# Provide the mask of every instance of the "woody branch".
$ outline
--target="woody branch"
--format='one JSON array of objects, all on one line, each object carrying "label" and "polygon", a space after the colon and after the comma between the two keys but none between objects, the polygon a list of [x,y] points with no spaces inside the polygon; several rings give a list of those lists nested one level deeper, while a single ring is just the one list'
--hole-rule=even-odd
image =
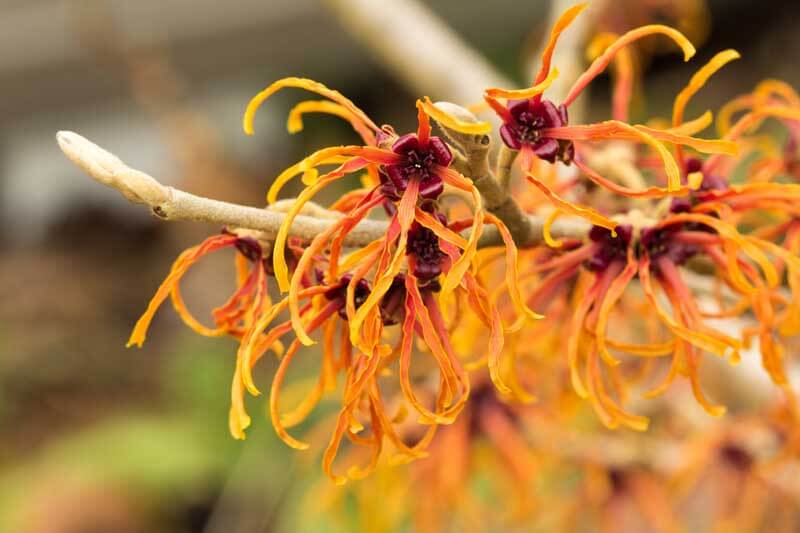
[{"label": "woody branch", "polygon": [[[150,175],[130,167],[116,156],[74,132],[62,131],[57,134],[58,144],[68,158],[96,181],[115,189],[131,202],[148,206],[155,215],[164,220],[184,220],[208,222],[230,227],[262,231],[266,240],[274,237],[286,216],[281,210],[282,204],[277,204],[263,209],[220,201],[199,196],[164,185]],[[289,232],[290,236],[309,240],[331,226],[339,214],[313,206],[308,213],[299,215],[294,221]],[[363,246],[381,237],[387,230],[387,222],[367,219],[361,222],[347,236],[345,244],[349,246]],[[556,238],[578,238],[585,235],[589,227],[583,220],[564,217],[553,225],[551,232]],[[530,245],[542,242],[543,219],[529,214],[526,218],[526,234],[513,235],[520,245]],[[502,243],[499,234],[492,228],[486,228],[480,245],[486,247]]]}]

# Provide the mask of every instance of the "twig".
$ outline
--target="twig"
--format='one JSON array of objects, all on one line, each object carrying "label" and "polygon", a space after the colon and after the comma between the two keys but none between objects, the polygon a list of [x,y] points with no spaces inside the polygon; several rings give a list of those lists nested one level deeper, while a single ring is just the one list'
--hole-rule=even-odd
[{"label": "twig", "polygon": [[511,181],[513,164],[516,159],[518,152],[509,148],[503,144],[500,148],[497,158],[496,169],[496,173],[498,181],[503,190],[507,193],[511,191]]},{"label": "twig", "polygon": [[[165,186],[147,174],[129,167],[117,157],[74,132],[63,131],[57,134],[58,144],[69,159],[97,181],[117,190],[131,202],[149,206],[154,214],[163,220],[187,220],[208,222],[232,227],[262,231],[269,237],[274,236],[285,219],[285,213],[224,202],[193,195],[172,187]],[[289,232],[293,236],[309,240],[335,223],[335,219],[298,215]],[[346,245],[357,246],[368,244],[385,233],[386,223],[366,219],[355,227],[346,240]]]},{"label": "twig", "polygon": [[512,83],[494,69],[491,65],[425,6],[414,0],[326,0],[322,1],[359,43],[370,51],[415,93],[463,103],[479,102],[482,90],[488,87],[512,87]]},{"label": "twig", "polygon": [[[57,140],[61,149],[70,160],[97,181],[115,189],[131,202],[149,206],[154,214],[164,220],[187,220],[208,222],[230,227],[262,231],[266,240],[274,236],[285,219],[285,214],[277,211],[246,206],[200,197],[162,184],[148,174],[131,168],[114,155],[74,132],[62,131],[57,134]],[[290,236],[310,240],[336,222],[336,214],[325,217],[302,215],[296,217],[289,231]],[[351,231],[345,240],[346,246],[363,246],[385,235],[388,226],[384,221],[364,220]],[[551,230],[555,238],[579,238],[586,235],[589,225],[582,220],[565,217],[556,221]],[[532,215],[527,217],[530,231],[524,240],[517,243],[522,247],[541,243],[543,219]],[[500,236],[494,227],[486,227],[480,241],[480,246],[485,247],[503,244]]]}]

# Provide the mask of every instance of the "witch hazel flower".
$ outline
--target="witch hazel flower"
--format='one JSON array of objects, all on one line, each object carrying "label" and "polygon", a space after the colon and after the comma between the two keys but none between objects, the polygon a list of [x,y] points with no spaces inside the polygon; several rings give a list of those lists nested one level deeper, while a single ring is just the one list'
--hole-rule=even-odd
[{"label": "witch hazel flower", "polygon": [[[675,29],[661,25],[650,25],[631,30],[609,44],[572,86],[564,100],[559,104],[544,98],[543,94],[557,76],[557,68],[551,68],[552,55],[560,35],[585,8],[587,4],[580,4],[566,11],[552,29],[549,41],[542,54],[541,67],[531,88],[516,90],[492,88],[485,91],[484,98],[488,104],[502,120],[501,137],[506,148],[519,153],[520,165],[524,172],[530,174],[535,158],[551,163],[558,161],[568,164],[574,164],[592,181],[625,196],[658,198],[670,195],[686,195],[691,189],[681,183],[680,170],[675,160],[663,143],[668,142],[678,146],[685,145],[706,153],[736,153],[735,143],[694,138],[690,135],[699,130],[696,121],[686,127],[661,130],[641,125],[631,125],[618,119],[587,125],[569,125],[568,108],[590,83],[630,44],[644,37],[659,34],[667,36],[679,45],[687,61],[694,55],[695,49],[687,39]],[[587,166],[576,143],[605,141],[618,140],[641,143],[650,148],[661,160],[666,186],[656,185],[640,191],[624,187],[600,175]]]},{"label": "witch hazel flower", "polygon": [[402,157],[398,163],[383,166],[383,172],[390,180],[394,190],[390,193],[396,201],[407,189],[410,180],[419,180],[419,197],[426,199],[436,199],[444,190],[444,181],[437,172],[437,167],[449,167],[453,159],[451,151],[442,139],[436,136],[430,136],[423,145],[417,133],[409,133],[396,140],[390,150]]},{"label": "witch hazel flower", "polygon": [[506,146],[512,149],[529,151],[537,157],[553,164],[557,160],[569,165],[575,157],[574,144],[570,141],[561,141],[543,134],[544,130],[551,128],[558,128],[567,126],[569,121],[567,108],[563,104],[557,107],[551,100],[533,98],[510,100],[506,108],[507,112],[500,130],[500,136]]},{"label": "witch hazel flower", "polygon": [[[485,124],[466,124],[442,111],[426,98],[417,102],[418,126],[416,132],[398,136],[390,126],[379,127],[342,95],[308,79],[289,78],[276,82],[254,98],[245,113],[245,129],[251,133],[255,110],[271,95],[285,87],[305,88],[331,99],[327,103],[302,102],[290,113],[290,131],[300,131],[302,114],[322,111],[347,119],[366,144],[323,148],[280,173],[268,192],[268,202],[274,203],[282,186],[299,174],[306,186],[288,210],[274,240],[273,267],[275,279],[286,296],[265,314],[254,329],[265,332],[263,339],[253,337],[241,351],[238,382],[234,382],[235,405],[241,406],[243,390],[257,395],[251,368],[265,353],[267,344],[295,333],[271,386],[270,401],[273,425],[281,438],[292,447],[303,448],[307,445],[288,434],[286,420],[296,423],[306,417],[333,378],[325,377],[298,409],[282,414],[278,400],[286,369],[302,346],[316,343],[311,335],[341,321],[341,338],[350,356],[335,363],[326,343],[323,373],[345,374],[344,398],[334,432],[323,459],[323,470],[338,483],[373,469],[383,435],[391,438],[402,456],[412,460],[420,455],[420,447],[409,447],[396,438],[379,396],[378,377],[396,361],[400,395],[432,432],[437,425],[453,423],[470,396],[470,379],[449,339],[454,324],[449,307],[469,308],[489,332],[487,364],[493,380],[500,391],[510,392],[499,372],[505,325],[475,271],[477,245],[485,222],[496,226],[504,244],[508,266],[506,283],[517,314],[515,327],[538,316],[523,303],[516,280],[516,246],[503,222],[483,209],[481,196],[471,181],[452,167],[453,152],[441,137],[432,135],[430,117],[446,127],[468,132],[484,131]],[[285,260],[291,224],[318,192],[349,173],[367,170],[362,187],[333,204],[342,216],[303,247],[292,269]],[[441,375],[432,407],[422,400],[417,385],[412,383],[410,370],[416,339],[425,342]],[[349,254],[344,240],[375,209],[384,209],[389,217],[386,234]],[[372,448],[370,464],[344,476],[336,473],[333,465],[341,443],[346,439]],[[438,201],[447,186],[462,190],[472,199],[472,214],[453,227]],[[286,322],[271,324],[284,309],[290,316]],[[370,427],[373,436],[366,438],[359,434],[363,427]],[[320,173],[319,168],[331,165],[335,169]],[[468,227],[469,235],[458,233]]]}]

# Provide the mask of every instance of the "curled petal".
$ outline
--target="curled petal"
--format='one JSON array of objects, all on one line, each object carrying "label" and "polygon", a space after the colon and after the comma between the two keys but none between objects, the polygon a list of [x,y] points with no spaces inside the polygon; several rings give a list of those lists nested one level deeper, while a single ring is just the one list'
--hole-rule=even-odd
[{"label": "curled petal", "polygon": [[374,353],[360,358],[364,367],[360,379],[350,379],[345,388],[348,392],[346,401],[339,413],[335,429],[323,455],[322,466],[325,473],[338,485],[346,484],[347,478],[333,473],[333,464],[344,435],[351,430],[352,414],[358,400],[368,381],[374,377],[379,367],[381,356],[377,349]]},{"label": "curled petal", "polygon": [[670,341],[662,343],[638,344],[634,344],[621,342],[610,339],[604,340],[608,346],[614,349],[642,357],[661,357],[673,354],[675,347],[675,341]]},{"label": "curled petal", "polygon": [[[479,239],[483,229],[483,224],[484,212],[482,206],[481,195],[473,185],[469,191],[472,195],[474,208],[473,221],[469,238],[467,243],[467,247],[463,250],[459,259],[455,261],[446,275],[442,287],[442,297],[446,300],[449,295],[461,282],[467,270],[472,263],[476,253]],[[450,178],[444,177],[445,182],[453,185],[457,182],[449,181]]]},{"label": "curled petal", "polygon": [[286,292],[289,288],[288,268],[285,257],[286,242],[290,228],[295,218],[302,210],[303,206],[315,196],[318,192],[344,175],[363,168],[369,164],[369,160],[359,157],[353,157],[336,169],[320,177],[319,181],[303,190],[287,213],[275,239],[273,251],[273,262],[276,280],[281,291]]},{"label": "curled petal", "polygon": [[241,305],[246,297],[253,291],[258,277],[258,262],[241,286],[226,304],[214,310],[213,314],[218,327],[212,329],[205,326],[196,319],[187,308],[181,294],[180,285],[176,283],[171,291],[170,295],[174,308],[185,324],[197,333],[204,336],[213,337],[223,336],[231,330],[242,313]]},{"label": "curled petal", "polygon": [[542,233],[544,240],[546,245],[552,248],[559,248],[563,246],[563,242],[560,240],[554,239],[551,234],[551,227],[555,220],[563,213],[559,210],[555,209],[548,216],[543,226]]},{"label": "curled petal", "polygon": [[[634,61],[630,49],[625,48],[620,51],[614,60],[614,89],[612,97],[612,118],[627,122],[634,81]],[[587,54],[590,60],[597,58],[605,49],[619,38],[618,34],[607,32],[603,32],[594,37],[587,49]]]},{"label": "curled petal", "polygon": [[710,111],[706,111],[699,117],[689,121],[683,122],[679,125],[664,131],[666,131],[680,135],[692,136],[705,129],[713,123],[713,113]]},{"label": "curled petal", "polygon": [[383,269],[379,268],[376,273],[376,277],[369,295],[363,304],[356,310],[350,321],[350,336],[352,344],[366,353],[372,353],[374,347],[370,345],[378,339],[365,340],[362,327],[369,315],[377,312],[377,307],[383,297],[391,286],[394,279],[399,273],[404,260],[409,229],[414,220],[414,215],[418,196],[419,180],[411,180],[398,205],[396,219],[399,225],[400,233],[396,249],[387,268]]},{"label": "curled petal", "polygon": [[469,122],[461,120],[437,107],[428,97],[424,97],[424,99],[417,102],[418,107],[428,116],[437,122],[443,127],[461,133],[472,135],[483,135],[491,132],[492,128],[490,122]]},{"label": "curled petal", "polygon": [[[800,268],[790,268],[788,274],[788,283],[792,293],[792,298],[789,305],[786,310],[785,315],[781,322],[779,332],[785,336],[797,335],[800,331]],[[787,240],[787,244],[788,252],[797,258],[800,253],[800,226],[795,226],[789,233]]]},{"label": "curled petal", "polygon": [[553,68],[543,80],[528,88],[522,89],[511,90],[496,88],[490,88],[485,91],[485,96],[489,97],[485,100],[491,105],[492,100],[500,98],[513,99],[526,99],[538,96],[550,87],[559,74],[557,69]]},{"label": "curled petal", "polygon": [[232,436],[238,440],[245,440],[245,430],[251,425],[251,418],[247,415],[244,403],[243,385],[241,380],[240,365],[237,363],[234,373],[231,391],[231,407],[229,413],[229,429]]},{"label": "curled petal", "polygon": [[555,138],[569,140],[604,140],[617,139],[643,142],[653,148],[661,157],[667,178],[667,188],[671,193],[681,190],[681,175],[676,161],[659,140],[680,144],[688,145],[701,151],[710,151],[714,153],[725,153],[734,154],[738,152],[737,144],[726,141],[708,141],[680,135],[666,131],[640,126],[632,126],[623,122],[612,120],[596,124],[583,126],[571,126],[559,128],[550,128],[543,131],[543,135]]},{"label": "curled petal", "polygon": [[[742,236],[735,227],[711,216],[694,213],[680,213],[671,216],[660,223],[658,227],[662,227],[681,222],[698,222],[712,228],[725,240],[737,246],[760,267],[769,286],[773,287],[777,286],[779,279],[776,269],[761,249],[772,244],[760,239]],[[734,260],[729,262],[732,273],[738,275],[740,271],[734,255]],[[770,250],[776,249],[785,252],[782,248],[776,246]]]},{"label": "curled petal", "polygon": [[660,34],[668,36],[680,46],[684,54],[684,60],[688,61],[696,52],[694,47],[683,34],[672,28],[662,25],[646,25],[627,32],[605,50],[576,81],[573,85],[564,101],[564,105],[569,106],[593,79],[602,73],[617,53],[622,49],[638,39],[651,35]]},{"label": "curled petal", "polygon": [[303,130],[303,115],[309,113],[323,113],[333,115],[341,118],[349,122],[353,128],[362,138],[367,145],[375,145],[375,133],[371,130],[349,110],[343,105],[327,100],[314,101],[310,100],[301,102],[293,107],[290,112],[287,119],[287,129],[289,133],[294,134]]},{"label": "curled petal", "polygon": [[[362,220],[367,216],[372,209],[379,206],[384,200],[382,196],[369,193],[357,206],[353,207],[347,215],[340,221],[339,226],[338,234],[331,242],[329,253],[329,257],[328,282],[333,283],[337,277],[339,269],[346,270],[352,269],[353,262],[348,263],[352,266],[346,266],[340,267],[339,262],[345,239],[351,230]],[[372,251],[379,241],[374,241],[371,244],[351,254],[350,261],[359,256],[358,253],[361,252],[360,256],[363,258],[364,254],[368,254]]]},{"label": "curled petal", "polygon": [[[255,354],[264,344],[263,339],[259,339],[258,335],[252,335],[248,338],[242,340],[237,354],[241,371],[241,379],[245,387],[249,393],[256,396],[261,394],[255,384],[252,373],[252,369],[257,359]],[[267,312],[260,315],[256,320],[251,329],[258,333],[265,330],[272,322],[279,313],[285,310],[288,301],[285,299],[276,304]],[[278,338],[291,330],[289,324],[285,324],[271,330],[267,335],[267,339],[277,341]]]},{"label": "curled petal", "polygon": [[513,121],[514,117],[508,108],[504,105],[497,99],[485,93],[484,94],[484,100],[488,107],[491,108],[504,123],[508,123]]},{"label": "curled petal", "polygon": [[578,285],[576,301],[577,306],[572,317],[569,328],[569,334],[567,340],[567,355],[570,372],[571,381],[576,394],[582,398],[587,398],[589,394],[586,386],[581,378],[581,374],[579,366],[579,358],[582,335],[584,328],[584,322],[589,311],[596,300],[600,287],[600,278],[595,279],[594,283],[587,284],[583,275],[578,281]]},{"label": "curled petal", "polygon": [[677,96],[674,103],[673,110],[672,123],[674,127],[679,126],[683,120],[683,116],[686,106],[691,98],[702,88],[711,76],[728,63],[741,57],[737,51],[732,49],[728,49],[717,54],[705,65],[694,74],[685,88]]},{"label": "curled petal", "polygon": [[328,147],[317,151],[283,171],[272,183],[267,194],[267,201],[270,205],[276,202],[278,194],[285,184],[299,174],[303,174],[303,180],[306,185],[313,185],[318,180],[318,173],[316,167],[327,164],[344,164],[356,155],[370,162],[385,165],[391,165],[399,161],[400,156],[391,152],[372,147],[352,146]]},{"label": "curled petal", "polygon": [[403,322],[402,331],[401,354],[399,364],[399,380],[404,396],[421,417],[419,421],[426,424],[451,424],[454,420],[453,416],[431,411],[421,403],[414,393],[411,383],[409,373],[417,312],[412,295],[407,295],[405,306],[405,317]]},{"label": "curled petal", "polygon": [[[282,358],[278,368],[275,373],[270,392],[270,397],[269,406],[272,423],[279,437],[288,445],[293,448],[302,450],[308,448],[308,444],[297,440],[289,435],[286,431],[283,425],[283,420],[280,415],[279,406],[280,392],[284,378],[289,366],[301,345],[300,341],[295,339],[291,344]],[[309,324],[308,329],[312,331],[317,328],[340,308],[341,304],[333,300],[315,316]]]},{"label": "curled petal", "polygon": [[534,81],[534,85],[538,84],[548,77],[550,73],[550,69],[552,57],[555,47],[562,32],[567,29],[577,16],[588,7],[588,3],[583,3],[574,5],[568,9],[561,15],[552,28],[548,42],[542,53],[541,60],[541,67]]},{"label": "curled petal", "polygon": [[505,275],[510,297],[513,305],[520,318],[526,318],[530,320],[537,320],[545,317],[530,309],[525,303],[519,287],[518,258],[518,251],[513,239],[507,227],[501,220],[490,213],[485,213],[484,216],[486,220],[496,226],[502,238],[506,251],[506,262]]},{"label": "curled petal", "polygon": [[453,244],[462,249],[467,248],[468,244],[467,240],[459,234],[451,230],[442,224],[437,218],[417,207],[415,211],[415,219],[418,223],[434,232],[437,237]]},{"label": "curled petal", "polygon": [[667,188],[657,187],[649,187],[643,190],[636,190],[618,184],[602,176],[576,158],[573,162],[591,181],[609,190],[624,196],[632,198],[662,198],[671,194],[674,196],[686,195],[691,191],[688,186],[682,187],[678,190],[671,193]]},{"label": "curled petal", "polygon": [[789,106],[800,107],[800,96],[792,86],[782,80],[772,79],[761,80],[752,94],[758,98],[762,98],[767,99],[772,96],[777,96],[784,100]]},{"label": "curled petal", "polygon": [[639,125],[633,126],[613,120],[591,125],[571,126],[556,128],[550,128],[543,130],[543,135],[559,139],[585,141],[614,139],[643,142],[655,149],[662,159],[668,178],[673,185],[673,190],[677,190],[675,184],[680,184],[680,172],[674,159],[659,141],[688,146],[704,153],[734,155],[738,154],[738,145],[734,142],[727,140],[712,140],[700,139],[679,133],[675,130],[660,130]]},{"label": "curled petal", "polygon": [[615,365],[620,362],[616,360],[609,354],[606,336],[607,325],[610,313],[613,307],[622,295],[625,289],[636,274],[638,265],[633,253],[633,248],[629,246],[627,256],[627,262],[626,266],[610,285],[601,303],[597,317],[597,323],[595,328],[596,344],[596,348],[599,353],[601,358],[609,364]]},{"label": "curled petal", "polygon": [[[713,140],[696,138],[688,135],[684,135],[673,129],[667,130],[661,130],[647,127],[638,124],[635,128],[648,134],[662,142],[667,142],[681,146],[688,146],[702,153],[711,154],[737,155],[740,151],[737,143],[725,140]],[[706,120],[705,115],[696,120],[702,121]]]},{"label": "curled petal", "polygon": [[730,346],[726,343],[709,335],[702,332],[695,331],[677,322],[662,306],[653,289],[650,271],[650,259],[645,253],[639,264],[639,276],[644,293],[656,312],[659,318],[675,335],[700,348],[714,354],[725,357],[727,351]]},{"label": "curled petal", "polygon": [[[445,403],[452,404],[439,415],[453,420],[466,403],[469,393],[469,378],[464,372],[450,345],[448,334],[442,320],[438,305],[427,290],[423,296],[420,291],[417,281],[412,274],[407,274],[405,283],[407,294],[413,301],[423,339],[430,349],[439,367],[443,384],[450,392],[446,395],[449,400]],[[452,403],[452,396],[459,387],[461,391],[460,396],[457,402]]]},{"label": "curled petal", "polygon": [[337,91],[333,90],[318,82],[306,78],[288,77],[275,82],[252,98],[247,107],[243,117],[243,130],[249,135],[254,134],[253,123],[256,112],[263,102],[271,96],[282,89],[291,87],[304,89],[321,95],[337,103],[349,111],[353,117],[362,123],[366,127],[376,132],[380,130],[363,111],[352,102]]},{"label": "curled petal", "polygon": [[533,184],[553,203],[555,207],[561,211],[581,217],[591,222],[592,224],[606,228],[613,232],[618,223],[608,218],[591,208],[587,207],[582,207],[565,200],[551,190],[543,183],[533,176],[529,172],[525,177]]},{"label": "curled petal", "polygon": [[170,272],[167,277],[162,283],[149,303],[147,309],[137,322],[126,345],[128,347],[135,346],[140,347],[144,341],[151,321],[157,310],[180,280],[194,263],[205,255],[219,249],[234,246],[238,237],[231,235],[219,235],[207,239],[199,245],[184,251],[173,264]]}]

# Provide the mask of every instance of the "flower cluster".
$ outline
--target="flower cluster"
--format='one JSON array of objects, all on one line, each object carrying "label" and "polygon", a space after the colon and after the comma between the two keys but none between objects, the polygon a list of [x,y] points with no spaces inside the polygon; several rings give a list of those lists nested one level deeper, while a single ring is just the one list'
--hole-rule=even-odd
[{"label": "flower cluster", "polygon": [[[169,296],[184,322],[203,336],[229,335],[239,340],[232,385],[231,433],[241,439],[250,423],[244,396],[261,394],[252,370],[270,350],[280,359],[269,391],[269,412],[277,434],[290,446],[300,449],[310,446],[288,432],[306,420],[325,397],[338,396],[331,437],[322,459],[324,471],[338,483],[372,472],[387,450],[393,461],[407,461],[432,454],[442,459],[425,463],[419,474],[451,498],[452,450],[465,450],[476,434],[489,439],[500,451],[510,477],[530,486],[531,462],[521,427],[532,419],[523,408],[544,390],[547,401],[561,401],[572,394],[586,400],[604,426],[646,430],[650,419],[631,407],[631,398],[664,396],[678,378],[685,378],[696,401],[712,416],[722,416],[726,407],[708,395],[699,369],[706,353],[738,363],[757,339],[763,368],[792,399],[785,345],[800,332],[800,183],[800,124],[800,97],[788,85],[771,79],[723,107],[718,116],[719,139],[696,137],[714,121],[711,112],[684,121],[686,106],[717,70],[739,56],[733,49],[721,52],[701,67],[675,99],[671,121],[628,124],[632,77],[630,45],[650,35],[667,36],[689,61],[696,49],[679,31],[663,25],[647,25],[617,36],[604,33],[589,46],[593,61],[559,103],[543,96],[559,73],[551,64],[559,37],[586,6],[581,4],[564,13],[551,32],[533,86],[523,89],[486,88],[484,102],[499,118],[500,153],[495,171],[474,164],[475,153],[487,155],[491,124],[424,97],[416,102],[417,131],[399,135],[392,126],[379,126],[344,95],[303,77],[278,80],[253,98],[244,114],[244,130],[252,134],[256,110],[278,90],[300,88],[326,98],[301,102],[289,113],[289,132],[301,131],[305,113],[329,113],[348,121],[360,138],[360,144],[322,148],[288,168],[273,181],[266,199],[273,206],[287,182],[300,175],[305,188],[291,203],[276,235],[255,234],[232,228],[181,254],[137,325],[129,343],[140,345],[157,307]],[[190,266],[204,255],[223,248],[236,250],[237,289],[227,302],[212,312],[215,328],[205,327],[186,310],[177,284]],[[594,124],[571,124],[568,108],[613,63],[613,117]],[[292,228],[323,190],[353,173],[362,173],[361,185],[328,206],[331,223],[313,238],[299,238]],[[299,403],[284,410],[281,392],[293,361],[302,353],[317,361],[318,377]],[[783,146],[765,142],[753,132],[767,119],[782,121],[789,135]],[[647,475],[614,470],[607,473],[612,487],[651,486]],[[514,160],[523,177],[501,201],[490,200]],[[364,220],[385,220],[385,233],[374,239],[351,246]],[[589,223],[584,233],[554,236],[559,216]],[[720,326],[720,320],[746,315],[755,320],[735,331]],[[345,475],[333,462],[347,441]],[[608,152],[621,146],[626,158],[609,162]],[[567,165],[575,172],[571,180],[561,177]],[[269,288],[277,288],[283,296],[272,300]],[[307,349],[321,338],[322,350]],[[438,427],[448,426],[437,440]]]}]

